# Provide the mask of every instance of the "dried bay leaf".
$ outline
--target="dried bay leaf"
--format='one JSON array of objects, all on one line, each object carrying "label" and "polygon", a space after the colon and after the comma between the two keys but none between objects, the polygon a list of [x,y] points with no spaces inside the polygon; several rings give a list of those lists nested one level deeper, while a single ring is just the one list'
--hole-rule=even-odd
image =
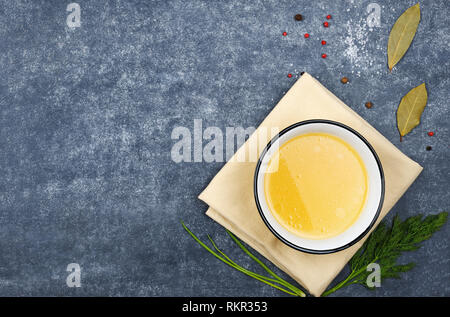
[{"label": "dried bay leaf", "polygon": [[427,103],[427,92],[425,83],[424,83],[410,90],[401,100],[397,110],[397,124],[400,135],[400,140],[414,128],[419,125],[421,116]]},{"label": "dried bay leaf", "polygon": [[417,4],[407,9],[397,20],[392,28],[389,36],[388,45],[388,66],[390,71],[400,60],[404,55],[408,49],[415,35],[418,25],[420,21],[420,7],[418,2]]}]

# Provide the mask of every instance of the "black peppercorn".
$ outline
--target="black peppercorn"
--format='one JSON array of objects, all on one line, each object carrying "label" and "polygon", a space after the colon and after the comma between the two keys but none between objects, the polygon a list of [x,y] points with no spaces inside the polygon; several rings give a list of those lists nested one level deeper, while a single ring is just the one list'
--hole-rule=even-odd
[{"label": "black peppercorn", "polygon": [[295,20],[298,21],[302,21],[303,20],[303,16],[300,14],[296,14],[294,17]]},{"label": "black peppercorn", "polygon": [[365,107],[369,109],[373,107],[373,103],[371,102],[366,102],[365,105]]},{"label": "black peppercorn", "polygon": [[427,146],[426,149],[427,151],[431,151],[432,149],[432,147],[431,146]]}]

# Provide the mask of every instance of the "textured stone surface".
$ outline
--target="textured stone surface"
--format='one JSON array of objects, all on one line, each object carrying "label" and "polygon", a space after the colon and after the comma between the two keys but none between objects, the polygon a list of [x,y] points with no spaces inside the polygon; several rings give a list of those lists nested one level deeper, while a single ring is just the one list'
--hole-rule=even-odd
[{"label": "textured stone surface", "polygon": [[[424,167],[424,171],[391,212],[404,218],[418,213],[433,214],[449,207],[449,73],[450,67],[448,14],[449,6],[446,0],[422,1],[422,19],[412,46],[390,75],[386,69],[386,48],[389,31],[396,18],[415,1],[376,1],[381,7],[381,26],[371,29],[366,24],[366,8],[370,1],[78,1],[81,7],[81,28],[70,29],[66,25],[68,1],[14,1],[0,0],[0,272],[0,295],[33,295],[228,296],[280,296],[284,295],[221,264],[192,241],[181,228],[180,220],[184,220],[193,231],[205,238],[207,232],[239,262],[253,269],[259,269],[235,247],[221,227],[203,214],[207,207],[196,197],[224,163],[174,163],[170,157],[172,129],[177,126],[193,127],[193,119],[203,119],[203,126],[257,126],[293,83],[301,71],[308,71],[408,155]],[[448,224],[418,251],[405,255],[401,260],[417,262],[417,267],[399,280],[386,280],[380,289],[370,292],[359,286],[347,287],[334,295],[359,296],[450,295],[450,253]],[[412,88],[426,81],[430,98],[420,125],[400,143],[395,120],[395,111],[401,97]],[[82,269],[82,288],[68,288],[65,284],[67,263],[78,262]],[[321,27],[327,13],[333,15],[329,28]],[[293,15],[303,13],[304,21],[296,22]],[[342,75],[350,78],[347,86],[340,83]],[[366,100],[375,104],[371,110],[364,108]],[[425,134],[430,130],[437,132],[433,138]],[[327,40],[328,46],[320,46],[321,39]],[[324,51],[328,54],[327,60],[319,57]],[[308,39],[302,38],[305,31],[312,36]]]}]

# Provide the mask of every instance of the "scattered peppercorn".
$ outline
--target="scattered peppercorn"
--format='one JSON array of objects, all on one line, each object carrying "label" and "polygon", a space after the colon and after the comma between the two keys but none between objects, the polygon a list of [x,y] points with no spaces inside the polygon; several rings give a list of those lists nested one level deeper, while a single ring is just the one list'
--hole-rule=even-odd
[{"label": "scattered peppercorn", "polygon": [[347,77],[342,77],[341,80],[342,85],[343,84],[347,84],[349,80],[348,79]]},{"label": "scattered peppercorn", "polygon": [[292,74],[290,73],[286,76],[288,76],[288,78],[292,78]]},{"label": "scattered peppercorn", "polygon": [[432,147],[431,146],[427,146],[426,149],[427,151],[431,151],[432,149]]},{"label": "scattered peppercorn", "polygon": [[373,107],[373,103],[369,101],[370,102],[366,102],[365,105],[365,106],[367,109],[371,109]]},{"label": "scattered peppercorn", "polygon": [[283,34],[283,36],[287,36],[287,32],[283,32],[282,36]]},{"label": "scattered peppercorn", "polygon": [[324,53],[320,56],[324,59],[327,57],[327,54]]},{"label": "scattered peppercorn", "polygon": [[305,38],[309,38],[310,37],[309,33],[305,33],[304,36]]},{"label": "scattered peppercorn", "polygon": [[328,43],[324,40],[322,40],[321,43],[322,45],[326,45]]},{"label": "scattered peppercorn", "polygon": [[324,27],[328,27],[329,25],[329,23],[328,22],[324,22],[323,25]]},{"label": "scattered peppercorn", "polygon": [[306,72],[301,72],[300,75],[302,75]]},{"label": "scattered peppercorn", "polygon": [[430,136],[434,136],[434,133],[435,132],[431,131],[427,133],[429,137]]},{"label": "scattered peppercorn", "polygon": [[303,20],[303,16],[300,14],[296,14],[294,17],[295,20],[298,21],[302,21]]}]

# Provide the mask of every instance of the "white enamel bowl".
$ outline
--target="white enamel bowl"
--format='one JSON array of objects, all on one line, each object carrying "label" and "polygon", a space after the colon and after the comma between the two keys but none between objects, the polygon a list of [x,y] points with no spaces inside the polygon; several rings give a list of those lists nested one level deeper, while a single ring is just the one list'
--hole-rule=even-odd
[{"label": "white enamel bowl", "polygon": [[[326,254],[336,252],[347,248],[356,243],[367,234],[378,218],[381,210],[384,198],[384,176],[382,166],[376,152],[364,137],[350,127],[334,121],[317,119],[299,122],[290,126],[283,130],[275,137],[269,143],[263,151],[258,161],[254,178],[254,192],[256,204],[262,219],[273,234],[283,242],[293,248],[304,252],[316,254]],[[299,135],[313,132],[327,133],[339,137],[353,147],[359,154],[366,168],[368,175],[368,193],[366,202],[360,216],[353,225],[339,235],[325,239],[306,239],[298,236],[285,229],[275,218],[270,211],[264,193],[264,178],[270,159],[280,146],[292,138]]]}]

